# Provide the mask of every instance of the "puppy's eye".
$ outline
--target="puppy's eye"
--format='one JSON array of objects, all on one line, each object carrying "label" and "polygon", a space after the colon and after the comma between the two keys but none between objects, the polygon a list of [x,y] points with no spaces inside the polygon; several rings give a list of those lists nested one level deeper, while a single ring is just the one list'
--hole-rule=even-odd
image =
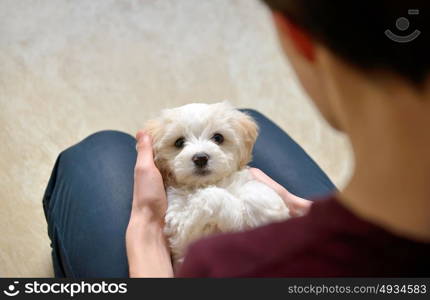
[{"label": "puppy's eye", "polygon": [[219,134],[220,133],[215,133],[212,138],[212,140],[216,143],[220,145],[221,144],[224,142],[224,138],[223,135]]},{"label": "puppy's eye", "polygon": [[174,146],[177,148],[181,148],[183,147],[185,142],[185,138],[181,137],[182,138],[179,138],[175,141]]}]

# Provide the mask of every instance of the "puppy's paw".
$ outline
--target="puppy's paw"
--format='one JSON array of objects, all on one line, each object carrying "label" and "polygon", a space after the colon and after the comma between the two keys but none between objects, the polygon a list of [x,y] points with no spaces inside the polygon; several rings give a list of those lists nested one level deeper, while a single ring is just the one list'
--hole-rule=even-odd
[{"label": "puppy's paw", "polygon": [[258,181],[252,180],[244,185],[241,189],[240,194],[245,206],[245,218],[248,225],[252,227],[263,225],[272,222],[286,219],[290,217],[288,208],[280,196],[273,190],[264,184]]},{"label": "puppy's paw", "polygon": [[244,222],[243,221],[244,206],[242,201],[225,189],[218,187],[212,186],[199,190],[194,199],[197,200],[199,207],[197,208],[206,212],[205,218],[215,225],[219,231],[223,232],[228,231],[235,231],[243,229]]}]

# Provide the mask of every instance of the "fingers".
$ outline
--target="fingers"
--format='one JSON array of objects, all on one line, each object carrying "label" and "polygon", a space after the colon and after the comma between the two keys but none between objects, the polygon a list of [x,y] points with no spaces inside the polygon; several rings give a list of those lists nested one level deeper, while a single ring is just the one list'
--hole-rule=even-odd
[{"label": "fingers", "polygon": [[153,156],[152,141],[151,136],[146,133],[143,131],[139,131],[136,135],[137,145],[136,143],[137,156],[136,165],[136,169],[142,169],[153,166],[154,164]]},{"label": "fingers", "polygon": [[291,216],[294,217],[298,217],[307,214],[310,209],[313,202],[293,195],[292,196],[291,200],[287,205],[289,204],[290,212]]},{"label": "fingers", "polygon": [[257,168],[250,168],[250,171],[254,178],[257,179],[267,179],[268,177],[264,172]]},{"label": "fingers", "polygon": [[277,183],[261,170],[257,168],[251,168],[250,171],[254,178],[258,180],[262,181],[266,183],[270,183],[272,184]]},{"label": "fingers", "polygon": [[265,184],[271,188],[278,193],[290,210],[291,217],[296,217],[305,215],[309,210],[313,202],[299,197],[292,194],[282,186],[269,177],[269,176],[259,169],[255,168],[251,168],[250,171],[253,177],[257,180]]},{"label": "fingers", "polygon": [[276,182],[261,170],[256,168],[251,168],[250,171],[252,175],[254,178],[255,179],[267,185],[273,189],[277,190],[281,190],[284,189],[281,185]]},{"label": "fingers", "polygon": [[284,198],[289,196],[290,194],[288,190],[286,189],[281,185],[275,181],[262,171],[259,169],[255,168],[251,168],[250,171],[255,180],[259,181],[272,189],[279,194],[279,196],[285,200]]}]

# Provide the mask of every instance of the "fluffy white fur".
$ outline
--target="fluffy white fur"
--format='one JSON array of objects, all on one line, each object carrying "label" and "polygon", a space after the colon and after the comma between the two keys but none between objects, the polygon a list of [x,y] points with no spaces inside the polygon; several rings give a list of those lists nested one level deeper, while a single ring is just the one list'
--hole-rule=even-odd
[{"label": "fluffy white fur", "polygon": [[[169,239],[175,262],[180,262],[188,245],[194,240],[213,233],[239,231],[289,217],[289,211],[280,196],[267,186],[253,179],[247,168],[258,132],[257,126],[251,117],[235,109],[227,102],[212,104],[195,103],[172,109],[164,110],[159,118],[149,121],[144,128],[153,136],[154,144],[155,161],[163,176],[167,190],[168,204],[165,231]],[[193,156],[198,153],[204,153],[208,155],[207,165],[202,168],[193,163]],[[224,139],[222,143],[217,143],[214,134],[222,135]],[[185,140],[180,148],[174,143],[181,138]]]}]

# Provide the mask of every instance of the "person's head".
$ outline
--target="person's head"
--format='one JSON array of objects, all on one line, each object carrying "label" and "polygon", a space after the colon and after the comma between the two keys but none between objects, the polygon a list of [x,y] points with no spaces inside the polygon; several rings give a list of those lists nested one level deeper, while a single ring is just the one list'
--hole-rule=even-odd
[{"label": "person's head", "polygon": [[365,1],[323,0],[264,0],[274,12],[274,17],[284,49],[304,88],[330,124],[337,128],[342,129],[339,113],[336,108],[339,104],[333,102],[333,93],[336,94],[336,87],[345,83],[353,86],[354,78],[364,81],[381,89],[400,85],[419,93],[429,88],[430,62],[429,16],[430,4],[429,0],[394,1],[388,0]]}]

